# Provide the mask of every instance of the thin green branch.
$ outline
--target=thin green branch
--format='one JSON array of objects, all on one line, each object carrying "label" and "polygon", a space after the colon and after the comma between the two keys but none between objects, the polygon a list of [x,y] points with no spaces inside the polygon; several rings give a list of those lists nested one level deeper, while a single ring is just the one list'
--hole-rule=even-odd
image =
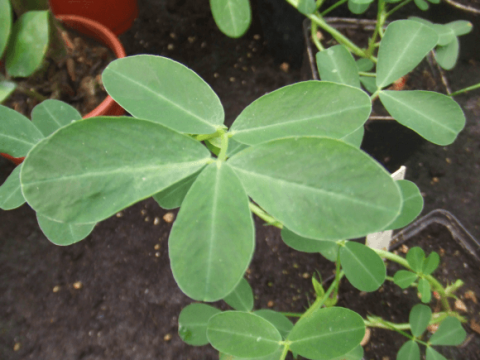
[{"label": "thin green branch", "polygon": [[470,91],[475,89],[480,88],[480,83],[471,86],[454,92],[448,95],[450,96],[454,96]]},{"label": "thin green branch", "polygon": [[324,16],[335,9],[348,1],[349,0],[341,0],[331,6],[321,13],[321,16]]},{"label": "thin green branch", "polygon": [[300,317],[304,314],[303,313],[299,313],[285,312],[284,312],[279,312],[285,316],[290,317]]},{"label": "thin green branch", "polygon": [[317,24],[313,22],[311,22],[311,35],[313,43],[314,43],[319,51],[321,51],[325,50],[325,49],[319,40],[317,36],[317,32],[318,28]]},{"label": "thin green branch", "polygon": [[249,202],[249,206],[250,210],[269,225],[271,225],[281,229],[283,228],[283,224],[276,219],[271,216],[258,206],[251,202]]},{"label": "thin green branch", "polygon": [[406,0],[396,6],[386,13],[385,19],[386,19],[392,15],[395,12],[404,6],[413,1],[414,0]]},{"label": "thin green branch", "polygon": [[370,77],[375,77],[377,76],[376,73],[363,72],[359,72],[360,77],[361,76]]},{"label": "thin green branch", "polygon": [[227,154],[229,138],[227,133],[223,132],[221,135],[221,145],[220,152],[218,156],[218,159],[221,161],[225,161],[227,157]]},{"label": "thin green branch", "polygon": [[287,343],[285,343],[284,346],[284,348],[281,355],[279,360],[283,360],[287,358],[286,357],[289,351],[290,345]]}]

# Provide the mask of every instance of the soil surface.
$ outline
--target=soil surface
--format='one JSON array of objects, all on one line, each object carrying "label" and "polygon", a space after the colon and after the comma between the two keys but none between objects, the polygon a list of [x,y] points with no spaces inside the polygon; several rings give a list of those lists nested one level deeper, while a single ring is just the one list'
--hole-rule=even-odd
[{"label": "soil surface", "polygon": [[[166,213],[150,198],[99,224],[86,240],[68,247],[57,247],[48,242],[39,229],[33,211],[26,205],[12,211],[0,211],[0,359],[62,359],[66,360],[135,359],[217,359],[217,352],[208,346],[196,348],[184,344],[177,334],[178,314],[191,300],[181,293],[172,277],[167,254],[167,240],[171,224],[162,219]],[[252,26],[246,35],[239,39],[229,39],[220,33],[212,20],[207,1],[185,0],[139,0],[140,14],[133,27],[121,37],[128,55],[144,53],[167,56],[190,67],[211,85],[224,104],[228,126],[249,103],[264,94],[285,85],[308,79],[307,67],[303,61],[303,38],[300,45],[302,17],[281,2],[270,0],[252,0],[254,16]],[[374,155],[392,171],[399,163],[407,165],[407,178],[414,181],[425,195],[425,213],[435,208],[451,210],[476,237],[480,239],[480,186],[480,90],[456,97],[467,117],[467,126],[454,144],[444,147],[423,143],[413,152],[409,151],[416,135],[408,134],[387,153],[380,151]],[[265,226],[256,219],[257,242],[255,255],[246,276],[255,292],[255,307],[294,312],[302,311],[313,298],[311,276],[317,269],[325,279],[333,272],[333,265],[319,255],[298,253],[284,245],[277,229]],[[381,314],[377,311],[389,308],[375,305],[370,310],[362,307],[370,302],[356,292],[350,292],[346,283],[341,304],[356,307],[363,316],[369,312],[402,322],[413,304],[419,301],[410,293],[395,313]],[[453,91],[480,82],[480,66],[465,50],[457,67],[447,74]],[[368,355],[389,350],[383,354],[391,360],[404,339],[390,340],[384,331],[375,330]],[[428,254],[430,245],[438,243],[449,253],[456,253],[438,240],[443,236],[434,229],[430,236],[422,234]],[[474,282],[475,278],[463,265],[445,275]],[[5,160],[0,158],[0,184],[14,168]],[[469,300],[464,300],[469,310],[479,312]],[[470,341],[478,347],[479,335],[475,334]],[[224,302],[213,304],[222,309],[229,308]],[[464,359],[480,359],[477,352]],[[472,287],[468,281],[460,293]],[[450,358],[458,358],[453,354],[445,354]],[[369,127],[366,132],[378,131]],[[268,13],[277,20],[272,22]]]}]

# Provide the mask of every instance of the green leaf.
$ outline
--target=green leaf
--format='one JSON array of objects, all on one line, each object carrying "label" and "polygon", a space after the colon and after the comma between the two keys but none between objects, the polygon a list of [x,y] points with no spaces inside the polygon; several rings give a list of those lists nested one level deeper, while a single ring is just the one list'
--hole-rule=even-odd
[{"label": "green leaf", "polygon": [[263,96],[252,103],[240,114],[231,127],[233,139],[245,144],[254,145],[280,138],[294,136],[326,136],[334,138],[340,138],[352,132],[362,126],[368,118],[371,110],[371,100],[362,90],[339,84],[321,81],[306,81],[287,86]]},{"label": "green leaf", "polygon": [[454,32],[456,36],[461,36],[467,34],[471,32],[473,28],[473,26],[470,22],[463,20],[458,20],[445,24],[445,26],[451,28]]},{"label": "green leaf", "polygon": [[432,29],[436,31],[439,38],[438,41],[437,45],[444,46],[448,44],[454,40],[456,36],[452,28],[439,24],[432,24]]},{"label": "green leaf", "polygon": [[408,263],[414,272],[421,273],[423,269],[423,263],[425,258],[425,254],[423,250],[419,247],[412,247],[408,252],[406,256]]},{"label": "green leaf", "polygon": [[86,238],[93,230],[95,226],[95,223],[89,224],[76,224],[59,222],[48,219],[48,218],[37,213],[37,220],[42,231],[49,241],[50,241],[56,245],[65,246],[76,243]]},{"label": "green leaf", "polygon": [[282,240],[290,247],[298,251],[310,253],[320,253],[330,261],[335,261],[337,257],[338,251],[339,246],[335,242],[331,241],[325,241],[312,239],[303,237],[291,231],[287,228],[283,227],[281,234]]},{"label": "green leaf", "polygon": [[0,105],[0,152],[9,154],[14,157],[20,157],[25,156],[34,145],[43,138],[42,133],[34,126],[30,120],[16,111]]},{"label": "green leaf", "polygon": [[180,207],[187,193],[197,178],[201,171],[199,171],[181,180],[158,193],[152,196],[162,208],[169,210],[174,209]]},{"label": "green leaf", "polygon": [[81,114],[74,108],[68,104],[57,100],[46,100],[34,107],[32,114],[32,122],[43,134],[46,138],[48,136],[58,129],[71,123],[76,120],[81,120],[82,118]]},{"label": "green leaf", "polygon": [[242,278],[234,290],[228,295],[223,299],[226,303],[236,310],[248,312],[253,310],[254,302],[254,297],[252,289],[248,282],[245,278]]},{"label": "green leaf", "polygon": [[207,83],[194,72],[180,63],[160,56],[144,55],[138,55],[115,60],[110,63],[104,71],[102,77],[105,88],[111,97],[135,117],[157,122],[182,133],[197,134],[206,134],[213,133],[223,124],[224,118],[223,108],[218,97]]},{"label": "green leaf", "polygon": [[429,2],[435,4],[439,4],[440,2],[440,0],[428,0]]},{"label": "green leaf", "polygon": [[420,349],[418,345],[415,341],[410,340],[403,344],[399,351],[397,355],[396,360],[420,360]]},{"label": "green leaf", "polygon": [[221,313],[221,311],[209,305],[198,303],[192,303],[182,309],[179,318],[178,332],[181,339],[186,343],[193,346],[200,346],[208,344],[208,340],[206,334],[208,322],[212,316]]},{"label": "green leaf", "polygon": [[364,126],[361,126],[361,127],[349,134],[344,136],[339,139],[345,142],[358,148],[360,148],[362,143],[365,131]]},{"label": "green leaf", "polygon": [[3,80],[1,74],[0,75],[0,103],[1,103],[7,99],[11,94],[16,89],[17,85],[15,82]]},{"label": "green leaf", "polygon": [[435,46],[438,40],[437,33],[427,26],[415,21],[407,20],[399,20],[391,23],[387,28],[379,48],[377,68],[377,74],[376,83],[379,89],[385,87],[401,77],[412,71]]},{"label": "green leaf", "polygon": [[345,354],[334,358],[329,360],[359,360],[363,359],[364,351],[362,346],[360,345],[357,346],[357,347]]},{"label": "green leaf", "polygon": [[394,283],[400,287],[400,288],[405,289],[409,287],[418,278],[418,274],[408,271],[404,270],[400,270],[395,273],[394,278]]},{"label": "green leaf", "polygon": [[374,160],[358,149],[341,141],[328,138],[312,137],[301,137],[276,140],[244,150],[227,161],[238,175],[247,192],[261,207],[291,230],[301,236],[323,240],[335,240],[358,237],[381,230],[399,214],[401,203],[401,197],[397,186],[388,173]]},{"label": "green leaf", "polygon": [[383,91],[379,95],[382,103],[390,114],[401,124],[413,130],[429,141],[438,145],[447,145],[452,143],[456,138],[459,132],[464,128],[465,122],[465,117],[461,108],[454,100],[445,95],[434,92],[424,91]]},{"label": "green leaf", "polygon": [[336,45],[316,54],[316,64],[322,80],[356,87],[360,87],[360,84],[357,65],[352,55],[344,45]]},{"label": "green leaf", "polygon": [[376,78],[374,77],[370,77],[360,76],[360,81],[363,86],[368,92],[372,94],[376,92],[378,89],[376,83]]},{"label": "green leaf", "polygon": [[429,303],[431,300],[431,288],[429,283],[425,278],[424,280],[423,278],[419,280],[418,285],[418,291],[420,294],[421,301],[424,303]]},{"label": "green leaf", "polygon": [[451,70],[455,66],[458,59],[459,51],[459,43],[458,38],[454,37],[452,41],[445,46],[438,46],[435,50],[435,57],[438,63],[443,69],[447,70]]},{"label": "green leaf", "polygon": [[220,353],[220,357],[219,360],[276,360],[280,359],[280,357],[283,351],[283,347],[279,347],[276,351],[268,355],[259,357],[250,358],[242,358]]},{"label": "green leaf", "polygon": [[423,265],[422,272],[427,275],[429,275],[434,272],[437,268],[440,262],[440,258],[439,254],[435,252],[431,252],[428,257],[424,260]]},{"label": "green leaf", "polygon": [[345,354],[357,347],[363,338],[365,333],[365,326],[362,317],[351,310],[339,307],[333,307],[318,309],[297,322],[287,338],[291,343],[290,347],[291,351],[295,352],[304,357],[319,360],[327,360]]},{"label": "green leaf", "polygon": [[420,337],[424,332],[427,328],[432,317],[432,311],[429,306],[424,305],[420,304],[416,304],[411,310],[409,316],[409,321],[411,328],[412,334],[416,337]]},{"label": "green leaf", "polygon": [[268,321],[261,317],[251,313],[231,311],[227,311],[212,317],[209,321],[207,329],[207,337],[212,346],[220,352],[235,356],[247,358],[265,356],[277,351],[280,346],[279,342],[282,340],[281,335],[277,329]]},{"label": "green leaf", "polygon": [[6,180],[0,187],[0,209],[9,210],[17,208],[24,204],[25,200],[21,191],[19,174],[21,169],[22,165],[18,165],[13,171]]},{"label": "green leaf", "polygon": [[359,290],[369,292],[377,290],[383,283],[386,277],[386,268],[384,262],[377,253],[370,248],[357,242],[350,241],[340,248],[340,258],[341,264],[347,278],[352,285]]},{"label": "green leaf", "polygon": [[430,21],[423,18],[412,16],[411,16],[407,19],[410,20],[415,21],[421,23],[430,27],[432,27],[433,23]]},{"label": "green leaf", "polygon": [[458,319],[452,317],[448,317],[441,323],[437,330],[432,336],[428,342],[433,345],[456,346],[462,344],[466,337],[466,332]]},{"label": "green leaf", "polygon": [[261,309],[263,310],[258,310],[253,313],[265,319],[275,326],[282,336],[285,339],[293,328],[292,322],[284,315],[278,312],[272,310],[266,309]]},{"label": "green leaf", "polygon": [[445,357],[432,348],[433,347],[428,346],[426,349],[426,360],[447,360]]},{"label": "green leaf", "polygon": [[298,2],[297,9],[299,12],[305,15],[309,15],[314,13],[316,10],[316,1],[314,0],[299,0]]},{"label": "green leaf", "polygon": [[24,162],[21,174],[22,190],[27,201],[34,210],[53,220],[70,223],[92,223],[105,219],[136,202],[149,197],[202,168],[210,158],[208,150],[194,139],[177,133],[156,123],[129,117],[98,117],[75,122],[62,128],[35,146],[30,152]]},{"label": "green leaf", "polygon": [[210,5],[213,17],[220,30],[226,35],[233,38],[238,38],[245,34],[249,27],[251,22],[251,9],[249,0],[210,0]]},{"label": "green leaf", "polygon": [[318,280],[317,280],[316,276],[312,276],[312,285],[315,291],[317,299],[318,298],[323,298],[324,294],[325,296],[325,291],[320,281]]},{"label": "green leaf", "polygon": [[[12,28],[12,9],[10,4],[10,0],[0,0],[0,59],[3,57],[3,53],[8,43],[9,38]],[[1,102],[1,97],[0,100]]]},{"label": "green leaf", "polygon": [[188,296],[196,300],[209,301],[214,301],[222,299],[233,291],[241,279],[250,262],[254,247],[254,228],[247,195],[235,174],[226,163],[213,163],[203,170],[187,194],[172,229],[169,240],[169,254],[174,277],[182,291]]},{"label": "green leaf", "polygon": [[13,27],[8,50],[5,57],[6,70],[12,77],[27,77],[33,74],[40,66],[48,49],[49,35],[49,11],[30,11],[23,14],[15,23]]},{"label": "green leaf", "polygon": [[368,72],[372,70],[373,69],[375,64],[369,59],[363,58],[359,58],[361,59],[356,60],[356,64],[358,71],[363,72]]},{"label": "green leaf", "polygon": [[395,220],[395,221],[386,228],[386,230],[394,229],[398,229],[403,227],[411,223],[421,212],[423,208],[423,197],[420,192],[418,188],[414,183],[407,180],[398,180],[397,182],[400,187],[403,199],[403,205],[401,213]]},{"label": "green leaf", "polygon": [[415,3],[420,10],[424,11],[428,10],[429,6],[427,1],[423,0],[414,0]]},{"label": "green leaf", "polygon": [[358,14],[356,15],[362,14],[369,8],[370,4],[371,3],[358,3],[353,0],[348,0],[348,7],[350,11],[354,14]]}]

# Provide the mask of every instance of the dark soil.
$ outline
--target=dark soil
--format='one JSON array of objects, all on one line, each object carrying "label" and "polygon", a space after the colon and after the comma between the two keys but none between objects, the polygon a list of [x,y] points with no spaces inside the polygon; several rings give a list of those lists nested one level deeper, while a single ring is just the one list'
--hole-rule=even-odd
[{"label": "dark soil", "polygon": [[[86,240],[69,247],[57,247],[48,242],[39,229],[33,211],[25,205],[16,210],[0,213],[0,359],[128,360],[167,359],[217,359],[217,353],[208,346],[196,348],[184,344],[177,335],[177,315],[191,300],[181,293],[173,279],[167,257],[167,239],[171,225],[162,220],[165,212],[151,199],[125,210],[120,217],[113,217],[99,224]],[[139,0],[140,15],[133,28],[120,37],[129,55],[145,53],[167,56],[189,66],[208,82],[220,97],[226,111],[226,123],[230,125],[244,107],[265,93],[308,78],[308,71],[300,67],[299,54],[291,44],[302,30],[298,15],[287,6],[278,10],[279,23],[268,23],[268,16],[258,14],[258,10],[271,9],[282,2],[267,0],[252,1],[254,16],[252,27],[241,39],[229,39],[218,31],[211,17],[207,1],[183,0]],[[406,161],[408,178],[416,182],[424,194],[426,211],[436,208],[446,208],[452,211],[476,237],[480,237],[478,216],[480,212],[478,179],[480,174],[480,91],[457,97],[467,116],[467,127],[454,144],[444,148],[426,143]],[[255,293],[255,308],[270,308],[280,311],[302,311],[312,299],[311,276],[318,269],[324,278],[332,274],[333,266],[319,255],[303,254],[290,249],[282,243],[278,231],[257,221],[257,247],[247,277]],[[418,302],[414,294],[409,295],[393,315],[379,313],[385,308],[374,303],[370,310],[361,307],[370,301],[345,287],[341,301],[364,315],[370,312],[402,323],[413,304]],[[448,74],[452,89],[456,90],[480,81],[480,68],[474,60],[467,58]],[[386,332],[374,330],[373,337],[381,340],[368,344],[372,352],[388,347],[394,355],[404,339],[388,340]],[[475,276],[463,271],[461,265],[458,273],[449,272],[449,276],[469,281],[461,292],[472,288]],[[14,167],[5,160],[0,158],[0,184]],[[283,50],[269,51],[270,36],[283,38],[278,44]],[[433,230],[429,244],[437,244],[437,230]],[[465,300],[467,307],[475,311],[479,323],[478,311],[469,300]],[[378,157],[388,168],[392,163],[384,155]],[[396,146],[395,156],[405,151],[405,146]],[[478,348],[479,334],[470,341]],[[224,309],[229,308],[222,301],[214,305]],[[480,359],[478,353],[464,359]],[[376,295],[386,297],[388,290]],[[161,222],[154,226],[156,216]],[[450,251],[442,244],[448,255]]]}]

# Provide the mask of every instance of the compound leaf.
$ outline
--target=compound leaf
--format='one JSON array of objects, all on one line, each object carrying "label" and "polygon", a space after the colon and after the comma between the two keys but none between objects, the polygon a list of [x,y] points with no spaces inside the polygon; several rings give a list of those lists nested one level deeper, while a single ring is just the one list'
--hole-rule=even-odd
[{"label": "compound leaf", "polygon": [[429,346],[429,347],[426,348],[426,360],[448,360],[444,356]]},{"label": "compound leaf", "polygon": [[197,172],[185,178],[154,195],[153,197],[162,208],[169,210],[174,209],[180,207],[188,191],[198,176],[200,172]]},{"label": "compound leaf", "polygon": [[458,20],[445,24],[444,26],[451,28],[454,32],[456,36],[461,36],[469,33],[472,31],[473,27],[472,23],[469,22],[464,20]]},{"label": "compound leaf", "polygon": [[432,311],[429,306],[424,305],[420,304],[416,304],[411,310],[409,316],[409,322],[411,327],[411,331],[414,336],[417,337],[421,336],[428,326],[432,316]]},{"label": "compound leaf", "polygon": [[290,247],[298,251],[310,253],[320,253],[330,261],[336,261],[339,247],[336,242],[311,239],[303,237],[293,232],[284,226],[281,232],[282,240]]},{"label": "compound leaf", "polygon": [[282,338],[286,338],[294,326],[290,320],[284,315],[278,312],[272,310],[266,309],[260,309],[253,313],[265,319],[275,326],[282,336]]},{"label": "compound leaf", "polygon": [[210,5],[213,17],[220,30],[226,35],[233,38],[238,38],[245,34],[249,27],[252,19],[251,16],[250,0],[210,0]]},{"label": "compound leaf", "polygon": [[319,73],[322,80],[351,86],[359,88],[360,87],[360,83],[357,65],[352,55],[344,45],[336,45],[316,54],[316,62]]},{"label": "compound leaf", "polygon": [[418,278],[418,274],[408,271],[404,270],[400,270],[395,273],[394,278],[394,283],[400,287],[400,288],[405,289],[409,287]]},{"label": "compound leaf", "polygon": [[208,340],[206,334],[208,322],[212,316],[220,313],[221,311],[209,305],[200,303],[193,303],[185,307],[180,313],[179,318],[178,332],[181,339],[186,343],[193,346],[202,346],[208,344]]},{"label": "compound leaf", "polygon": [[431,287],[428,281],[427,280],[422,278],[418,282],[418,288],[417,288],[420,295],[421,301],[424,303],[429,303],[431,300]]},{"label": "compound leaf", "polygon": [[32,112],[32,122],[43,134],[46,138],[48,136],[58,129],[71,123],[76,120],[82,119],[81,115],[75,108],[64,102],[52,99],[48,99],[35,106]]},{"label": "compound leaf", "polygon": [[466,332],[458,319],[452,317],[448,317],[441,323],[437,330],[432,336],[428,342],[433,345],[456,346],[461,344],[465,340],[466,336]]},{"label": "compound leaf", "polygon": [[425,254],[423,250],[419,247],[414,247],[410,249],[409,250],[406,256],[408,263],[414,272],[420,273],[423,269],[423,263],[425,258]]},{"label": "compound leaf", "polygon": [[420,349],[418,345],[415,341],[410,340],[403,344],[399,351],[398,352],[396,359],[399,360],[420,360]]},{"label": "compound leaf", "polygon": [[435,57],[438,63],[443,69],[447,70],[451,70],[456,64],[458,59],[459,53],[459,42],[457,37],[454,37],[453,40],[444,46],[438,46],[435,50]]},{"label": "compound leaf", "polygon": [[435,252],[431,252],[427,258],[425,258],[423,265],[422,272],[427,275],[429,275],[435,271],[438,266],[440,262],[440,258],[439,254]]},{"label": "compound leaf", "polygon": [[86,238],[93,230],[95,226],[95,223],[89,224],[76,224],[59,222],[51,220],[37,213],[37,220],[42,231],[49,241],[50,241],[56,245],[65,246],[76,243]]},{"label": "compound leaf", "polygon": [[248,312],[252,310],[254,305],[254,297],[252,289],[248,282],[245,278],[242,278],[234,290],[228,295],[223,299],[226,303],[236,310]]}]

